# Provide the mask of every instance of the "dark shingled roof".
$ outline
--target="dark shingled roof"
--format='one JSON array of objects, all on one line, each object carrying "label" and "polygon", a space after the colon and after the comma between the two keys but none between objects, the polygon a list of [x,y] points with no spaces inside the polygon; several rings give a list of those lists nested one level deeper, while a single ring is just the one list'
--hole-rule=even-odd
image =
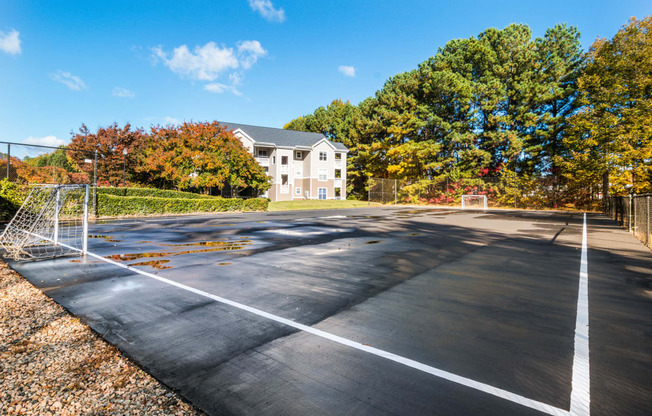
[{"label": "dark shingled roof", "polygon": [[[219,122],[220,125],[224,126],[229,130],[233,130],[240,129],[257,142],[273,143],[278,146],[286,146],[290,147],[299,146],[303,146],[310,147],[326,137],[322,134],[274,128],[255,126],[237,123],[225,122]],[[349,150],[342,143],[330,141],[338,150]]]}]

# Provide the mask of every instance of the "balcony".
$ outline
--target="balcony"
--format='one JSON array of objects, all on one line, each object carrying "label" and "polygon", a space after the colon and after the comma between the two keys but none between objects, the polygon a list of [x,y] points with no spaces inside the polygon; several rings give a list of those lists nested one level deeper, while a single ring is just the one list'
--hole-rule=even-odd
[{"label": "balcony", "polygon": [[269,157],[265,157],[259,156],[257,157],[255,157],[255,159],[260,165],[264,167],[268,167],[269,165]]},{"label": "balcony", "polygon": [[288,174],[289,170],[289,166],[287,164],[285,165],[281,165],[281,174]]},{"label": "balcony", "polygon": [[282,194],[289,194],[289,185],[281,185],[280,192]]},{"label": "balcony", "polygon": [[337,188],[341,188],[342,186],[342,179],[334,179],[334,187]]}]

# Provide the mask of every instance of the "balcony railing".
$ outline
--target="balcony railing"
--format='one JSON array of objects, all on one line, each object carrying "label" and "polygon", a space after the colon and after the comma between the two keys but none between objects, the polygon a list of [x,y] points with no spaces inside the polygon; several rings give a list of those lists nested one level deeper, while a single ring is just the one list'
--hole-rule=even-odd
[{"label": "balcony railing", "polygon": [[342,179],[334,179],[334,187],[337,188],[341,188],[342,186]]},{"label": "balcony railing", "polygon": [[269,166],[269,157],[263,157],[259,156],[254,159],[262,166]]},{"label": "balcony railing", "polygon": [[288,194],[289,192],[289,185],[281,185],[280,193],[283,194]]},{"label": "balcony railing", "polygon": [[288,165],[281,165],[281,174],[288,174],[289,170],[289,169]]}]

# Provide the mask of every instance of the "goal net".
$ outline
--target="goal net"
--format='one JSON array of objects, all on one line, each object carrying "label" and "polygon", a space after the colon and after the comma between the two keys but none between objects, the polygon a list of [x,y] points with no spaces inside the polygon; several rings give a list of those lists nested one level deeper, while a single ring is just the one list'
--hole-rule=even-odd
[{"label": "goal net", "polygon": [[6,251],[5,256],[18,260],[41,259],[69,255],[85,254],[87,250],[88,222],[88,185],[40,185],[33,188],[16,214],[0,236],[0,244]]},{"label": "goal net", "polygon": [[487,210],[488,206],[487,203],[487,199],[486,195],[462,195],[461,203],[462,205],[462,209],[480,209]]}]

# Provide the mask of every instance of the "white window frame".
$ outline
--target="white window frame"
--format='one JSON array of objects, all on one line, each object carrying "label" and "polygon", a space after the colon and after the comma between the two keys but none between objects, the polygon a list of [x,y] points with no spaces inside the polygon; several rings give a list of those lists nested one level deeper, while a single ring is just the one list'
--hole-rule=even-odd
[{"label": "white window frame", "polygon": [[301,196],[301,187],[295,187],[295,195]]},{"label": "white window frame", "polygon": [[335,155],[335,160],[342,160],[342,153],[336,152]]},{"label": "white window frame", "polygon": [[258,149],[258,151],[257,156],[260,157],[266,158],[268,157],[268,153],[267,149]]},{"label": "white window frame", "polygon": [[327,161],[327,152],[325,151],[320,151],[319,154],[319,161]]},{"label": "white window frame", "polygon": [[[342,169],[335,169],[334,172],[334,179],[343,179],[342,178]],[[340,173],[339,178],[337,176],[337,172],[339,171]]]},{"label": "white window frame", "polygon": [[296,151],[295,154],[295,159],[299,160],[302,159],[303,155],[301,151]]},{"label": "white window frame", "polygon": [[276,162],[276,156],[272,156],[272,164],[275,164]]},{"label": "white window frame", "polygon": [[[327,193],[327,188],[323,187],[319,187],[321,188],[318,188],[318,199],[321,200],[325,200],[328,198]],[[321,198],[322,191],[323,189],[324,198]]]},{"label": "white window frame", "polygon": [[[327,181],[328,179],[328,170],[324,168],[322,168],[318,170],[318,181],[323,182]],[[322,179],[322,175],[323,173],[323,178],[325,179]]]}]

